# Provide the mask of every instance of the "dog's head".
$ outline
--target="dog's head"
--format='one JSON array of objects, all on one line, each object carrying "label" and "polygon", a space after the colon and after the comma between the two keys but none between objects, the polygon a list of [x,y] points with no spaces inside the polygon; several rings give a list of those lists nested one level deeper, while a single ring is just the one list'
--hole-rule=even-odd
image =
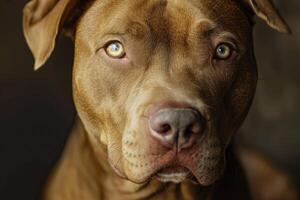
[{"label": "dog's head", "polygon": [[221,175],[224,167],[226,147],[246,116],[256,88],[257,73],[252,42],[252,19],[254,12],[272,27],[282,32],[290,31],[270,1],[266,0],[98,0],[89,1],[70,0],[32,0],[24,10],[24,25],[26,39],[36,59],[36,68],[40,67],[48,58],[54,47],[55,39],[60,27],[68,24],[75,42],[75,57],[73,73],[73,85],[74,99],[78,113],[92,141],[94,148],[104,144],[107,148],[108,161],[118,174],[134,182],[140,183],[155,177],[162,181],[180,182],[188,178],[204,185],[210,185]]}]

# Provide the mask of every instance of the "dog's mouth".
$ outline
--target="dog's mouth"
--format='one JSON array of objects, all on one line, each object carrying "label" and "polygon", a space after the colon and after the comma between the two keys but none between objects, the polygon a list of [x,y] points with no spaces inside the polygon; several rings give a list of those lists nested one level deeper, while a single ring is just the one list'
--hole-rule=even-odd
[{"label": "dog's mouth", "polygon": [[196,178],[192,173],[190,170],[185,167],[181,166],[168,166],[170,167],[166,167],[158,171],[153,177],[162,182],[168,182],[179,183],[187,180],[192,182],[194,183],[198,183],[197,179]]}]

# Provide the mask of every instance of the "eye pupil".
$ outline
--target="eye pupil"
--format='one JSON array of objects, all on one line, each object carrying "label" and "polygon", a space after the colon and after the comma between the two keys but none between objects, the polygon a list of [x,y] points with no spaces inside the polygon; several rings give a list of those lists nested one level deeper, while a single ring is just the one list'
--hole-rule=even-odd
[{"label": "eye pupil", "polygon": [[226,52],[226,48],[224,46],[220,46],[218,49],[218,51],[220,54],[224,54]]},{"label": "eye pupil", "polygon": [[115,51],[116,52],[120,50],[120,44],[116,43],[114,43],[109,46],[109,47],[111,51]]}]

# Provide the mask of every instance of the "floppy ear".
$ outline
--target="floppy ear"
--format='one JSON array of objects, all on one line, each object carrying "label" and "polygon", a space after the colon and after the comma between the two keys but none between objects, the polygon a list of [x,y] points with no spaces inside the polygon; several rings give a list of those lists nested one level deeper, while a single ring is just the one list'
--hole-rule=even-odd
[{"label": "floppy ear", "polygon": [[272,1],[273,0],[243,0],[253,11],[258,17],[262,19],[270,26],[274,29],[280,32],[287,33],[291,33],[291,31],[289,27],[277,10]]},{"label": "floppy ear", "polygon": [[32,52],[35,59],[35,63],[34,68],[36,70],[40,68],[47,60],[51,54],[54,48],[55,44],[56,37],[62,24],[66,14],[69,10],[69,8],[75,4],[73,0],[31,0],[25,7],[23,11],[23,27],[26,40],[29,47]]}]

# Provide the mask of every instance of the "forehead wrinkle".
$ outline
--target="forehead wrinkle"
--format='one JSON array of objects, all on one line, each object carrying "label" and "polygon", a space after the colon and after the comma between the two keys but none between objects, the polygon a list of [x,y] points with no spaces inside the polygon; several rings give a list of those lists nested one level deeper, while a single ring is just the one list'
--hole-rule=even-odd
[{"label": "forehead wrinkle", "polygon": [[184,2],[180,0],[173,0],[171,1],[170,2],[170,6],[168,6],[167,17],[169,22],[172,29],[170,34],[172,34],[172,40],[177,41],[182,43],[185,39],[186,41],[190,34],[195,34],[195,31],[197,35],[203,32],[203,36],[204,35],[212,30],[215,26],[215,24],[207,18],[199,8],[199,7],[194,5],[194,2],[192,2],[188,0],[184,1]]},{"label": "forehead wrinkle", "polygon": [[[165,65],[170,65],[172,57],[177,55],[178,52],[181,52],[181,54],[188,51],[190,47],[191,43],[195,43],[195,40],[199,41],[200,34],[205,35],[213,31],[216,25],[209,20],[210,19],[205,18],[201,11],[191,3],[187,1],[184,3],[177,1],[169,1],[169,4],[156,3],[150,10],[148,19],[146,18],[148,27],[151,31],[152,42],[156,48],[159,47],[165,49],[166,52],[169,52],[165,56]],[[182,51],[184,47],[185,51]]]},{"label": "forehead wrinkle", "polygon": [[[129,19],[123,29],[123,33],[132,37],[139,39],[143,38],[147,33],[150,30],[157,29],[161,29],[163,26],[164,28],[163,23],[155,23],[161,21],[164,11],[167,4],[167,0],[141,0],[131,4],[129,2],[126,10],[127,16],[125,16]],[[129,15],[127,14],[130,13]]]},{"label": "forehead wrinkle", "polygon": [[208,19],[203,19],[196,22],[196,32],[197,30],[196,34],[202,38],[206,38],[212,35],[218,28],[218,26],[210,20]]},{"label": "forehead wrinkle", "polygon": [[130,21],[127,26],[126,29],[126,34],[130,35],[132,37],[137,39],[141,39],[144,38],[146,33],[147,33],[147,29],[145,24],[138,21]]},{"label": "forehead wrinkle", "polygon": [[[165,49],[166,52],[169,52],[170,48],[169,47],[169,40],[168,25],[167,21],[165,17],[165,12],[167,4],[166,1],[156,0],[152,0],[154,1],[149,1],[147,2],[151,2],[143,11],[143,19],[142,19],[145,24],[145,28],[147,29],[147,36],[149,36],[149,38],[152,54],[156,54],[154,53],[161,50],[158,49]],[[168,54],[164,56],[167,58]]]}]

